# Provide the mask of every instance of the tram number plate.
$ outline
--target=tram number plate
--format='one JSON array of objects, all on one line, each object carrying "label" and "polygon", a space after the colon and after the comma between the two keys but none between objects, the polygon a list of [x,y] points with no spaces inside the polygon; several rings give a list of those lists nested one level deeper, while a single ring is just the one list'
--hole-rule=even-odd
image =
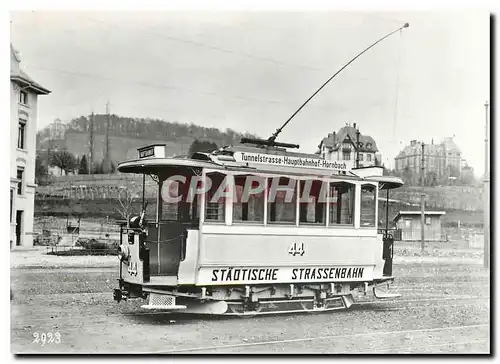
[{"label": "tram number plate", "polygon": [[289,248],[288,253],[293,256],[300,255],[298,256],[303,256],[305,252],[304,245],[304,243],[299,243],[301,244],[295,243]]},{"label": "tram number plate", "polygon": [[138,271],[137,268],[137,262],[130,262],[128,268],[127,273],[128,271],[129,275],[137,276]]}]

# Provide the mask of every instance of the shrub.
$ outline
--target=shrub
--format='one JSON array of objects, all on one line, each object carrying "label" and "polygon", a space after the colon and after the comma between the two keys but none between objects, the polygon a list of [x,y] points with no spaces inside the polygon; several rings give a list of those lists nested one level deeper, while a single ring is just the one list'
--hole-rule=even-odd
[{"label": "shrub", "polygon": [[87,250],[94,250],[109,249],[113,248],[107,245],[106,242],[95,240],[97,239],[89,238],[79,238],[76,243],[75,245],[78,246],[82,247]]}]

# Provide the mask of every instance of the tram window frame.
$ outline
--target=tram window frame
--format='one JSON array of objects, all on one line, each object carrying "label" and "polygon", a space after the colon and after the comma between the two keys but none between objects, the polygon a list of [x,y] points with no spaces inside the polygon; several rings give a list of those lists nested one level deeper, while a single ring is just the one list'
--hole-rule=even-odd
[{"label": "tram window frame", "polygon": [[[267,208],[267,224],[272,225],[277,225],[296,226],[297,220],[297,188],[299,180],[295,178],[292,178],[280,176],[274,177],[267,177],[267,186],[268,191],[266,200]],[[285,198],[288,193],[287,188],[290,185],[290,181],[293,181],[293,195],[290,202],[284,202],[279,205],[284,205],[289,206],[290,211],[293,211],[293,215],[290,221],[284,220],[276,220],[277,216],[277,207],[278,201],[276,201],[277,196],[281,197],[283,191]],[[274,198],[274,202],[268,202],[273,193],[273,184],[275,179],[279,179],[278,185],[278,189],[275,194]],[[272,220],[274,214],[274,220]],[[282,181],[284,182],[282,185]]]},{"label": "tram window frame", "polygon": [[[327,207],[328,209],[327,200],[328,182],[319,180],[308,179],[299,181],[299,225],[314,226],[326,226],[327,218]],[[313,206],[314,221],[308,221],[308,215],[312,212],[308,210]],[[304,191],[305,186],[310,183],[310,187]],[[308,192],[308,196],[304,196],[304,192]],[[309,201],[310,196],[315,200]]]},{"label": "tram window frame", "polygon": [[[249,195],[247,202],[243,202],[244,195],[248,178],[251,178],[255,180],[252,184],[252,188],[255,188],[253,183],[261,183],[265,188],[266,181],[265,177],[253,175],[234,175],[234,198],[232,202],[232,220],[233,224],[263,225],[265,221],[265,206],[266,202],[264,188],[260,193]],[[241,205],[241,217],[236,215],[240,209],[238,205]],[[248,219],[252,215],[250,206],[253,206],[253,219]],[[260,199],[261,201],[261,211],[258,205]],[[243,184],[238,183],[243,180]],[[239,190],[241,186],[241,192]],[[245,219],[245,214],[247,218]]]},{"label": "tram window frame", "polygon": [[[162,204],[160,221],[175,221],[185,223],[199,224],[201,212],[201,196],[197,195],[191,201],[187,201],[189,194],[189,190],[191,186],[191,179],[194,176],[183,176],[187,179],[184,182],[175,179],[170,181],[167,177],[162,183],[162,198],[160,202]],[[173,188],[169,195],[175,198],[181,197],[181,200],[177,202],[169,202],[165,200],[166,188]],[[170,183],[172,186],[167,187],[166,184]]]},{"label": "tram window frame", "polygon": [[[329,201],[328,205],[329,213],[329,227],[344,226],[354,226],[355,222],[356,206],[356,184],[344,181],[329,182],[328,194],[329,192]],[[347,187],[345,192],[338,194],[334,197],[333,191],[334,191],[333,187],[341,187],[339,191],[343,190],[343,186]],[[348,210],[348,215],[347,219],[343,212],[344,201],[348,202],[347,208]],[[337,207],[340,200],[340,212]],[[341,222],[346,219],[348,222]]]},{"label": "tram window frame", "polygon": [[[377,195],[378,189],[376,185],[372,184],[361,184],[360,189],[360,204],[359,202],[360,210],[360,228],[371,228],[376,227],[377,209]],[[367,215],[365,211],[368,205],[364,204],[363,198],[368,190],[373,190],[373,206],[368,207],[372,210],[373,217],[370,217],[370,221],[363,217]],[[364,201],[367,201],[366,197]]]},{"label": "tram window frame", "polygon": [[[231,189],[230,183],[228,180],[227,175],[222,173],[216,172],[210,172],[205,175],[205,179],[210,179],[210,189],[205,192],[204,216],[204,222],[208,223],[221,224],[225,224],[226,210],[226,203],[227,198],[223,195],[219,198],[217,202],[211,202],[211,201],[223,183],[225,184],[223,191],[218,192],[220,193],[224,191],[229,187]],[[217,208],[217,220],[210,217],[214,215],[210,215],[209,209],[213,210]],[[219,184],[214,184],[214,179],[211,177],[216,175],[221,177]],[[216,207],[213,205],[217,205]]]}]

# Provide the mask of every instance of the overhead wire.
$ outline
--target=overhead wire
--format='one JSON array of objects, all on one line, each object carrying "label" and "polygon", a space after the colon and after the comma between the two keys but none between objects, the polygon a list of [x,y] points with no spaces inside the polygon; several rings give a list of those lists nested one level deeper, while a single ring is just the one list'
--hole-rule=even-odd
[{"label": "overhead wire", "polygon": [[[223,47],[206,44],[202,42],[184,39],[179,37],[175,37],[155,32],[140,30],[133,30],[136,32],[151,36],[156,36],[171,41],[201,47],[215,51],[236,55],[252,59],[271,63],[282,66],[287,66],[300,69],[319,72],[325,72],[325,70],[313,67],[277,60],[267,57],[255,55],[240,51],[237,51]],[[111,26],[105,21],[85,16],[84,18],[90,21],[106,25],[110,30],[116,30],[116,28]]]},{"label": "overhead wire", "polygon": [[[92,73],[81,72],[45,67],[31,66],[28,68],[36,70],[57,73],[73,76],[95,78],[116,82],[121,82],[131,84],[135,84],[140,86],[156,88],[168,90],[199,94],[226,99],[230,98],[253,102],[262,104],[263,103],[281,105],[296,105],[291,101],[275,100],[271,100],[238,95],[224,94],[216,92],[203,91],[185,88],[173,85],[163,84],[158,84],[144,81],[106,76]],[[316,106],[318,108],[332,111],[333,110],[338,110],[338,107]]]},{"label": "overhead wire", "polygon": [[[324,70],[312,67],[286,62],[276,60],[271,58],[252,55],[247,53],[207,44],[201,42],[183,39],[178,37],[174,37],[159,33],[141,30],[133,30],[136,32],[151,36],[156,36],[168,40],[205,48],[213,50],[237,55],[261,61],[270,62],[282,66],[286,66],[314,71],[324,72]],[[249,101],[262,103],[291,105],[293,102],[289,102],[274,100],[267,100],[237,95],[225,95],[215,92],[202,91],[183,88],[178,86],[153,84],[148,82],[132,80],[128,82],[122,79],[119,81],[137,84],[143,86],[197,93],[205,95],[223,97],[227,97]],[[35,67],[30,68],[41,70],[64,73],[86,77],[94,77],[112,81],[116,81],[116,78],[99,75],[66,70],[43,67]],[[104,24],[107,31],[111,30],[116,31],[116,27],[110,25],[105,21],[86,16],[79,16],[79,17],[95,23]],[[63,29],[63,31],[74,33],[77,31],[73,29]],[[330,110],[338,108],[333,108],[320,106],[319,108]],[[83,49],[76,44],[72,44],[79,48]]]},{"label": "overhead wire", "polygon": [[[268,100],[236,95],[225,95],[215,92],[202,91],[184,88],[172,85],[161,84],[154,84],[149,82],[133,80],[120,79],[94,74],[42,67],[31,67],[31,68],[44,71],[64,73],[65,74],[83,77],[92,77],[112,81],[119,81],[128,83],[132,83],[143,86],[171,90],[175,90],[225,98],[231,98],[260,103],[288,105],[293,103],[289,102],[274,100]],[[323,70],[317,68],[286,62],[276,60],[266,57],[257,56],[246,53],[207,44],[201,42],[183,39],[178,37],[174,37],[159,33],[141,30],[133,30],[136,32],[151,36],[155,36],[172,41],[187,44],[225,53],[237,55],[265,62],[270,62],[282,66],[286,66],[313,71],[318,71],[322,72]],[[89,17],[82,17],[92,22],[106,25],[107,30],[116,30],[117,28],[111,26],[105,21]],[[320,106],[315,107],[331,111],[339,108]],[[380,20],[397,22],[394,20],[389,20],[378,17]],[[366,16],[375,17],[373,14],[363,14]],[[75,30],[65,29],[74,34]]]}]

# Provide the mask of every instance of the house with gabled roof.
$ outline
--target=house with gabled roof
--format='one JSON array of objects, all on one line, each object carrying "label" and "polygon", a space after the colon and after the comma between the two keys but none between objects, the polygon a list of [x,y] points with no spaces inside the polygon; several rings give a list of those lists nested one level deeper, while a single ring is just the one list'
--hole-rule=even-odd
[{"label": "house with gabled roof", "polygon": [[[318,154],[327,160],[340,161],[356,161],[356,149],[357,135],[356,122],[352,126],[348,123],[337,132],[329,133],[327,137],[323,138],[319,145],[316,154]],[[380,165],[381,157],[375,141],[371,136],[360,134],[359,135],[359,167],[363,167],[376,166]]]}]

